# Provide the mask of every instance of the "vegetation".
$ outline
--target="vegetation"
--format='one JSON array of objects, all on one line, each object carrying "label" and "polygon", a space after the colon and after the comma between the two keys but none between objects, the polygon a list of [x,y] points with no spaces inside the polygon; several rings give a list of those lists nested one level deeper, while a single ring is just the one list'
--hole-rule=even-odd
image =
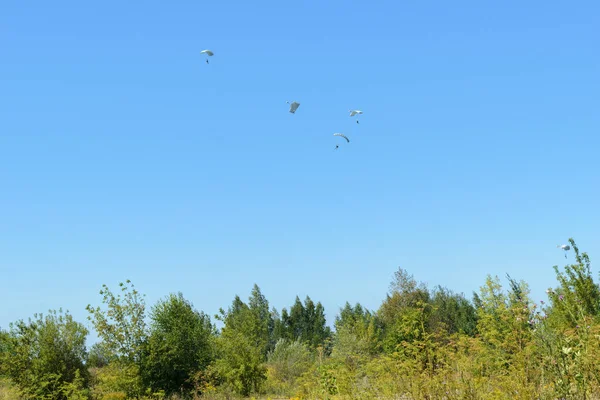
[{"label": "vegetation", "polygon": [[129,281],[122,283],[116,295],[104,284],[100,292],[103,306],[86,307],[100,341],[87,350],[85,342],[88,331],[67,312],[58,311],[11,324],[8,330],[0,330],[0,399],[98,399],[171,399],[259,397],[326,399],[599,399],[600,393],[600,309],[600,288],[592,277],[589,257],[570,240],[577,261],[561,270],[556,266],[557,287],[548,289],[548,302],[532,302],[527,284],[508,276],[505,288],[498,277],[489,276],[470,300],[443,287],[429,288],[415,280],[406,270],[398,269],[379,310],[367,310],[360,304],[344,304],[335,319],[333,332],[326,325],[324,307],[307,297],[303,303],[297,296],[290,309],[274,310],[255,284],[246,303],[237,295],[227,309],[214,317],[223,323],[218,330],[209,317],[197,309],[178,292],[155,303],[147,317],[144,298]]}]

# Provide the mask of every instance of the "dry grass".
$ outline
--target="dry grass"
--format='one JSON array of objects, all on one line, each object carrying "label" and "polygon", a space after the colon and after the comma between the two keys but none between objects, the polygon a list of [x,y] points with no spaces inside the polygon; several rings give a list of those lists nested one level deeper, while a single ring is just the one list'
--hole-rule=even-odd
[{"label": "dry grass", "polygon": [[0,400],[19,400],[20,398],[18,391],[16,388],[11,382],[4,378],[0,378]]}]

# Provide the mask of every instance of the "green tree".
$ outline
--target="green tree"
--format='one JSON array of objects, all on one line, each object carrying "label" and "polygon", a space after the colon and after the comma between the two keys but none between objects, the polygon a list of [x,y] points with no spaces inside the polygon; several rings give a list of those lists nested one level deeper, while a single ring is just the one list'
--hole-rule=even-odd
[{"label": "green tree", "polygon": [[432,314],[429,322],[430,332],[443,332],[447,335],[451,335],[455,333],[462,333],[470,336],[474,336],[476,332],[477,322],[477,314],[476,310],[470,302],[462,295],[456,294],[446,288],[439,286],[433,290],[430,302],[432,306]]},{"label": "green tree", "polygon": [[490,357],[490,368],[500,371],[513,366],[516,359],[519,363],[523,363],[523,352],[532,340],[532,331],[533,305],[529,298],[529,290],[525,282],[516,282],[509,277],[512,290],[507,294],[503,290],[498,277],[492,277],[488,275],[485,284],[480,289],[481,306],[478,310],[478,322],[477,329]]},{"label": "green tree", "polygon": [[428,323],[432,310],[429,291],[423,283],[418,283],[406,270],[399,268],[394,275],[394,279],[390,285],[390,291],[378,311],[377,315],[383,327],[383,344],[386,351],[393,354],[403,342],[410,342],[420,337],[422,333],[429,330]]},{"label": "green tree", "polygon": [[297,295],[295,301],[290,310],[290,312],[287,324],[288,326],[288,331],[291,336],[292,340],[299,339],[304,340],[303,333],[305,326],[305,311],[304,306]]},{"label": "green tree", "polygon": [[99,343],[94,343],[90,348],[87,355],[86,367],[91,368],[100,368],[108,365],[112,358],[111,354],[107,352],[106,347]]},{"label": "green tree", "polygon": [[145,318],[145,305],[144,296],[137,291],[129,279],[124,283],[118,283],[122,292],[116,295],[104,284],[100,293],[103,297],[103,303],[107,306],[107,310],[102,310],[99,306],[95,308],[89,305],[85,308],[91,315],[87,317],[93,324],[98,336],[102,339],[101,346],[105,347],[105,354],[111,354],[121,361],[130,362],[139,362],[141,358],[142,347],[147,337]]},{"label": "green tree", "polygon": [[303,341],[307,343],[312,343],[313,339],[315,335],[315,326],[314,322],[316,317],[316,308],[314,303],[308,295],[305,299],[304,304],[303,327],[301,336]]},{"label": "green tree", "polygon": [[333,356],[338,357],[365,356],[373,356],[379,352],[381,330],[376,317],[373,313],[365,309],[358,303],[353,308],[347,301],[345,305],[341,310],[334,323],[335,328]]},{"label": "green tree", "polygon": [[279,312],[273,307],[271,311],[271,318],[273,326],[269,340],[269,351],[271,351],[275,346],[279,339],[286,337],[285,327],[283,323],[282,318]]},{"label": "green tree", "polygon": [[106,285],[102,285],[101,294],[106,310],[89,305],[85,308],[91,314],[87,317],[92,323],[100,339],[97,348],[98,353],[109,360],[109,364],[96,372],[95,378],[96,382],[94,389],[98,396],[118,396],[139,397],[144,391],[140,371],[144,347],[147,337],[147,330],[145,320],[145,305],[144,296],[137,291],[128,279],[125,283],[119,283],[120,293],[114,294]]},{"label": "green tree", "polygon": [[331,338],[331,330],[326,324],[325,312],[324,308],[319,301],[316,305],[308,295],[305,299],[304,305],[297,295],[295,301],[290,310],[289,315],[286,308],[282,308],[281,319],[274,321],[275,330],[277,333],[277,339],[281,338],[285,338],[291,341],[300,340],[308,344],[314,349],[324,344],[327,340]]},{"label": "green tree", "polygon": [[280,339],[273,350],[269,352],[267,361],[268,373],[268,385],[271,392],[281,396],[284,395],[291,395],[298,379],[309,370],[314,362],[314,356],[311,352],[307,344],[299,340],[291,341],[284,339]]},{"label": "green tree", "polygon": [[332,334],[330,327],[326,325],[325,309],[319,301],[316,305],[314,314],[311,320],[308,321],[309,325],[312,325],[312,334],[310,340],[310,344],[312,348],[316,348],[323,345],[331,338]]},{"label": "green tree", "polygon": [[168,395],[180,391],[190,391],[193,386],[191,378],[195,373],[206,368],[213,359],[212,339],[213,327],[208,316],[194,309],[192,304],[184,298],[182,293],[170,295],[167,299],[158,301],[150,313],[151,322],[149,335],[142,364],[142,373],[145,384],[155,392],[162,390]]},{"label": "green tree", "polygon": [[268,337],[264,333],[264,324],[255,308],[253,310],[238,297],[237,295],[228,311],[220,310],[220,315],[215,316],[225,324],[216,340],[218,352],[217,360],[214,365],[218,375],[223,380],[224,384],[235,392],[244,396],[260,391],[266,378],[266,368],[264,364],[266,357],[264,350],[268,343]]},{"label": "green tree", "polygon": [[276,324],[279,324],[275,330],[280,333],[279,338],[292,339],[293,335],[290,329],[290,317],[288,312],[286,308],[283,308],[281,312],[281,317],[278,323],[276,320]]},{"label": "green tree", "polygon": [[81,396],[88,376],[84,363],[86,356],[86,349],[85,342],[89,331],[80,323],[75,321],[69,312],[50,310],[47,315],[36,314],[26,322],[22,320],[10,324],[10,332],[2,334],[0,358],[1,372],[9,376],[20,388],[24,397],[34,399],[40,398],[60,400],[67,399],[67,388],[75,397],[74,388]]},{"label": "green tree", "polygon": [[[2,358],[1,357],[8,356],[8,352],[10,347],[11,341],[10,333],[0,328],[0,360]],[[0,376],[2,373],[2,364],[0,364]]]},{"label": "green tree", "polygon": [[413,275],[409,274],[407,270],[400,268],[394,273],[394,278],[390,285],[390,291],[392,295],[398,296],[398,306],[403,307],[410,307],[415,305],[416,303],[429,301],[430,295],[429,291],[424,283],[419,283],[414,279]]},{"label": "green tree", "polygon": [[269,304],[266,298],[262,293],[257,284],[254,284],[251,293],[248,304],[250,312],[254,315],[255,327],[256,330],[254,334],[257,336],[262,344],[261,351],[265,359],[269,349],[270,339],[272,336],[274,329],[274,322],[270,311],[269,310]]},{"label": "green tree", "polygon": [[560,272],[557,265],[553,267],[555,271],[559,286],[554,290],[548,290],[551,308],[548,312],[552,320],[559,324],[563,323],[572,328],[578,325],[583,316],[596,317],[600,315],[600,288],[594,281],[591,272],[589,256],[585,252],[581,254],[574,240],[570,237],[569,241],[575,254],[576,263],[565,266],[564,272]]}]

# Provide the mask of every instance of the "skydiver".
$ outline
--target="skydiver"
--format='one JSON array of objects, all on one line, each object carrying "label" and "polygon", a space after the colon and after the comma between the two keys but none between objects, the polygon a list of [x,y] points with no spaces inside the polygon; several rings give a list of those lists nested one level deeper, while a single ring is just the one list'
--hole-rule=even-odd
[{"label": "skydiver", "polygon": [[336,145],[335,149],[333,150],[337,150],[339,147],[339,145]]},{"label": "skydiver", "polygon": [[207,59],[206,58],[206,63],[209,64],[209,60]]}]

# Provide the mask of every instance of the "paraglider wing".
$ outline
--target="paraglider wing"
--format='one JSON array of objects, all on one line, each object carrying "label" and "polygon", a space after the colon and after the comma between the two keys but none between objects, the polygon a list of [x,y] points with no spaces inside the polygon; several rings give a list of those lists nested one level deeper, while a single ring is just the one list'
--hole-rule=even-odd
[{"label": "paraglider wing", "polygon": [[291,102],[291,104],[288,100],[287,104],[290,104],[289,112],[291,113],[295,113],[299,106],[301,104],[295,101]]},{"label": "paraglider wing", "polygon": [[557,247],[559,247],[563,250],[565,251],[565,258],[567,258],[566,252],[570,250],[570,246],[568,245],[557,245]]},{"label": "paraglider wing", "polygon": [[363,112],[359,110],[350,110],[350,117],[352,117],[358,114],[363,114]]},{"label": "paraglider wing", "polygon": [[208,56],[212,56],[215,54],[210,50],[204,50],[199,53],[203,54],[207,54]]},{"label": "paraglider wing", "polygon": [[350,142],[347,136],[344,135],[340,133],[335,133],[333,135],[335,136],[339,136],[345,139],[348,143]]}]

